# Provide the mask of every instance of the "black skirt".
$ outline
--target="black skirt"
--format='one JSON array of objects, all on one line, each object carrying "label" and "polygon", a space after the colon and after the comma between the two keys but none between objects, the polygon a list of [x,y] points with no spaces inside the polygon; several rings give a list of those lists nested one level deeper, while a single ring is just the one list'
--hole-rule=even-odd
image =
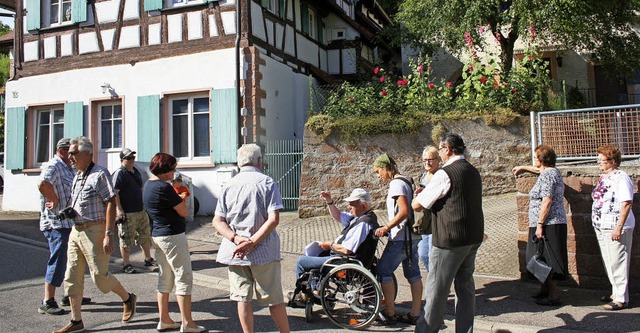
[{"label": "black skirt", "polygon": [[538,246],[540,246],[543,258],[552,268],[553,279],[558,280],[566,280],[568,276],[567,239],[567,224],[557,224],[553,225],[544,225],[544,234],[547,244],[547,248],[545,248],[541,241],[534,242],[536,230],[536,227],[529,228],[529,234],[526,253],[526,263],[531,259],[538,250]]}]

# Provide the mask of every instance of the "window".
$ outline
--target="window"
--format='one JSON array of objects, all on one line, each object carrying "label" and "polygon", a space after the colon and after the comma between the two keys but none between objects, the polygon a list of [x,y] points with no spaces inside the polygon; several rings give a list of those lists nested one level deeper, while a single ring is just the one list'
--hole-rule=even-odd
[{"label": "window", "polygon": [[47,161],[52,158],[55,151],[55,146],[58,140],[64,137],[64,110],[61,108],[55,108],[51,109],[41,109],[37,111],[36,118],[35,136],[36,138],[35,163],[39,165]]},{"label": "window", "polygon": [[164,8],[172,8],[184,6],[200,4],[204,3],[204,1],[202,0],[164,0]]},{"label": "window", "polygon": [[46,25],[49,26],[61,25],[62,24],[71,23],[72,17],[72,0],[47,0],[48,4],[48,21]]},{"label": "window", "polygon": [[313,38],[317,38],[317,28],[316,13],[314,9],[310,8],[309,7],[308,14],[309,30],[308,32],[309,36]]},{"label": "window", "polygon": [[206,94],[201,96],[177,97],[169,100],[169,109],[171,132],[171,150],[173,155],[180,160],[208,160],[211,153],[210,148],[210,107],[209,98]]},{"label": "window", "polygon": [[101,149],[122,148],[122,110],[120,104],[113,104],[109,105],[100,105],[100,137]]}]

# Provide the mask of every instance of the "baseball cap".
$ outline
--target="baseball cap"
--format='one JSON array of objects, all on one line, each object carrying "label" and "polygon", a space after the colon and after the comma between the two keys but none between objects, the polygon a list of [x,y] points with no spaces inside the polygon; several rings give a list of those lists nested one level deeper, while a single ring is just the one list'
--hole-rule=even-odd
[{"label": "baseball cap", "polygon": [[128,148],[124,148],[121,152],[120,155],[120,159],[123,160],[126,158],[136,154],[136,152],[129,149]]},{"label": "baseball cap", "polygon": [[70,138],[63,138],[58,141],[56,146],[56,150],[63,149],[68,149],[70,146]]},{"label": "baseball cap", "polygon": [[355,188],[351,193],[349,197],[345,198],[344,201],[346,201],[351,202],[361,200],[359,201],[367,202],[371,202],[371,197],[369,193],[369,192],[364,189],[360,188]]}]

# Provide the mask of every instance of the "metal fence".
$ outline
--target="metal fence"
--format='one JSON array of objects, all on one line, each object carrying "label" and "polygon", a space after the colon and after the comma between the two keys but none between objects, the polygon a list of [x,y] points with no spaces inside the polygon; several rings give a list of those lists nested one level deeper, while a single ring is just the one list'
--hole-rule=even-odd
[{"label": "metal fence", "polygon": [[596,151],[599,146],[610,144],[619,147],[624,158],[635,158],[640,157],[640,104],[595,108],[591,108],[531,113],[532,155],[534,147],[541,144],[550,145],[555,151],[559,160],[582,160],[595,159],[597,155]]},{"label": "metal fence", "polygon": [[285,210],[295,210],[298,208],[299,190],[303,152],[303,140],[298,139],[292,140],[283,140],[267,141],[265,145],[264,161],[263,171],[277,182],[281,192]]}]

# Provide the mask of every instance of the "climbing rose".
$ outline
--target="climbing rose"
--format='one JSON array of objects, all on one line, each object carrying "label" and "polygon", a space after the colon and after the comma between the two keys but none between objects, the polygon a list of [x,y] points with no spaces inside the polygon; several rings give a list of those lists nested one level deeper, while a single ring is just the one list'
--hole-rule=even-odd
[{"label": "climbing rose", "polygon": [[446,86],[449,87],[450,87],[454,84],[452,82],[448,81],[447,83],[446,81]]},{"label": "climbing rose", "polygon": [[385,81],[385,77],[383,76],[380,77],[380,82],[383,83]]},{"label": "climbing rose", "polygon": [[512,88],[510,92],[512,93],[510,94],[515,94],[516,93],[516,89],[514,88]]},{"label": "climbing rose", "polygon": [[418,73],[422,74],[424,69],[423,70],[423,66],[422,65],[418,65],[417,68]]},{"label": "climbing rose", "polygon": [[353,98],[351,98],[350,97],[349,102],[353,104],[355,101],[355,99]]},{"label": "climbing rose", "polygon": [[481,83],[484,84],[485,84],[487,80],[486,76],[482,76],[480,80]]},{"label": "climbing rose", "polygon": [[387,91],[386,90],[382,90],[380,94],[384,97],[387,96]]},{"label": "climbing rose", "polygon": [[429,89],[434,89],[435,86],[434,83],[429,83],[428,85]]},{"label": "climbing rose", "polygon": [[468,71],[473,71],[474,69],[473,65],[469,65],[468,67]]},{"label": "climbing rose", "polygon": [[378,75],[380,70],[379,66],[378,68],[377,66],[374,70],[374,74]]},{"label": "climbing rose", "polygon": [[401,86],[406,86],[408,84],[408,80],[406,78],[402,78],[402,79],[397,81],[397,84]]}]

